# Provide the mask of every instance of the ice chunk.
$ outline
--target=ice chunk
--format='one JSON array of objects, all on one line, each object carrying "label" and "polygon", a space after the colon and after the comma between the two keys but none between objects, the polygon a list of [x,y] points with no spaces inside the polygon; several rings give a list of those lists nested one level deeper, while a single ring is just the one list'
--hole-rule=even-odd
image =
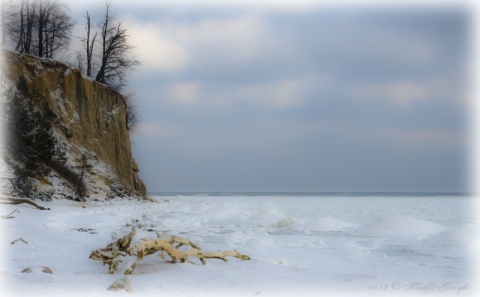
[{"label": "ice chunk", "polygon": [[275,225],[283,220],[287,219],[287,217],[275,208],[272,209],[260,210],[255,214],[248,219],[248,222],[253,224],[266,225]]}]

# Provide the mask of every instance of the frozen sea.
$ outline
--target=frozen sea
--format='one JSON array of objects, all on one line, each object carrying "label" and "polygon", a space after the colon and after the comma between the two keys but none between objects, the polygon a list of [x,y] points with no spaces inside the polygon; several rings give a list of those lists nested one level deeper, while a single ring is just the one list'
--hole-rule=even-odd
[{"label": "frozen sea", "polygon": [[[476,280],[477,214],[476,197],[461,194],[333,193],[151,193],[157,203],[119,200],[106,202],[81,203],[59,200],[44,204],[51,211],[39,211],[27,205],[2,206],[2,215],[18,209],[13,219],[2,219],[0,239],[4,242],[4,263],[1,274],[4,288],[11,294],[28,295],[33,292],[59,296],[66,293],[84,296],[99,296],[116,294],[105,290],[120,275],[108,275],[106,266],[87,257],[91,251],[105,246],[116,236],[127,234],[132,226],[137,228],[136,240],[142,237],[156,237],[154,231],[166,231],[170,234],[186,237],[210,251],[235,249],[252,257],[251,262],[232,259],[227,263],[211,258],[204,267],[196,259],[180,264],[170,264],[155,256],[149,256],[139,263],[133,275],[128,276],[133,288],[133,295],[158,296],[275,296],[317,296],[322,295],[377,296],[389,295],[398,296],[470,296],[477,292]],[[53,271],[53,275],[20,273],[22,269],[32,266],[49,266]],[[20,237],[28,243],[19,242],[9,244]]]}]

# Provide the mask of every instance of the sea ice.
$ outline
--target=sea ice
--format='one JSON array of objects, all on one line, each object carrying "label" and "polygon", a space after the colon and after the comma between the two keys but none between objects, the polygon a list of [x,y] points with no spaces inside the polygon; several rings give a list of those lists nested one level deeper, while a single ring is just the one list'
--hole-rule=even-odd
[{"label": "sea ice", "polygon": [[[235,249],[252,257],[251,262],[232,259],[227,263],[212,259],[204,265],[194,259],[184,263],[170,264],[160,257],[149,256],[142,260],[129,278],[132,288],[131,296],[305,296],[353,294],[363,296],[392,294],[457,296],[458,291],[464,296],[472,295],[475,291],[473,254],[475,230],[471,225],[475,218],[470,197],[360,197],[222,196],[157,196],[158,203],[118,200],[83,203],[61,200],[44,203],[51,211],[41,211],[28,205],[5,205],[0,210],[3,215],[18,209],[13,218],[0,220],[0,240],[2,247],[3,262],[0,273],[3,290],[12,295],[59,296],[100,296],[123,293],[106,291],[108,287],[122,276],[107,274],[107,267],[88,258],[91,251],[106,246],[115,237],[126,235],[134,225],[138,232],[134,240],[156,236],[155,231],[163,231],[193,240],[204,249],[213,251]],[[27,267],[49,267],[54,274],[20,272]],[[438,292],[439,288],[447,282],[452,292]],[[11,244],[20,237],[27,243],[21,241]],[[436,283],[436,289],[427,286]],[[420,283],[416,288],[412,282]]]}]

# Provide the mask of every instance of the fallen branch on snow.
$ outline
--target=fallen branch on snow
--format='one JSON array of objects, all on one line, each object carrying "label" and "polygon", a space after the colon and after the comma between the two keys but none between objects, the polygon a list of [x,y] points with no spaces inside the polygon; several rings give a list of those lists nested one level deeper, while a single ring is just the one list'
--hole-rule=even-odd
[{"label": "fallen branch on snow", "polygon": [[[101,249],[95,250],[90,254],[90,258],[94,260],[99,260],[109,265],[109,273],[112,274],[120,269],[123,274],[130,274],[134,271],[136,263],[143,259],[146,256],[151,255],[157,252],[166,252],[170,257],[173,264],[178,261],[185,262],[191,256],[197,257],[205,265],[205,259],[210,258],[216,258],[224,261],[228,261],[227,256],[235,257],[241,260],[250,260],[249,256],[234,251],[212,252],[203,252],[199,246],[187,239],[174,236],[163,238],[159,232],[157,232],[157,238],[143,238],[131,247],[129,247],[136,232],[134,227],[131,232],[123,237]],[[183,246],[188,246],[192,249],[184,250],[179,250]]]},{"label": "fallen branch on snow", "polygon": [[0,199],[0,203],[5,204],[12,204],[16,205],[20,204],[25,203],[29,204],[41,210],[50,210],[50,208],[46,208],[41,206],[30,200],[26,199],[9,197],[1,197]]},{"label": "fallen branch on snow", "polygon": [[1,216],[2,219],[7,219],[16,218],[12,215],[15,213],[19,211],[16,209],[14,211],[9,214],[5,216]]}]

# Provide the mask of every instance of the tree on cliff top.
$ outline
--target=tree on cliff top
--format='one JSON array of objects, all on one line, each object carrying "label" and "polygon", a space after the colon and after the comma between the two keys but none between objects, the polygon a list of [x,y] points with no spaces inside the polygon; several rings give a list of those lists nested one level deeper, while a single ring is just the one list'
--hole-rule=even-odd
[{"label": "tree on cliff top", "polygon": [[[74,24],[67,12],[68,7],[59,0],[1,0],[1,10],[2,44],[14,49],[19,52],[43,57],[52,58],[59,53],[61,49],[67,51],[71,37],[71,31]],[[128,35],[127,30],[121,21],[119,22],[111,12],[111,0],[105,2],[106,8],[103,19],[98,25],[99,32],[92,32],[91,17],[87,11],[86,18],[86,37],[81,39],[86,53],[86,65],[84,65],[85,55],[78,53],[78,68],[97,81],[119,91],[126,85],[126,71],[141,63],[131,55],[132,46],[128,44]],[[126,103],[127,121],[127,129],[132,130],[138,122],[132,94],[123,94]]]},{"label": "tree on cliff top", "polygon": [[[97,36],[97,32],[94,33],[93,37],[91,37],[91,18],[88,12],[87,11],[87,15],[85,16],[87,23],[85,28],[86,30],[86,37],[81,40],[84,46],[84,48],[86,52],[86,75],[90,77],[92,77],[92,72],[93,54],[94,50],[95,40]],[[78,53],[78,57],[77,58],[79,59],[78,63],[79,69],[80,69],[84,70],[82,57],[80,53]]]},{"label": "tree on cliff top", "polygon": [[[85,31],[87,35],[81,39],[86,55],[78,54],[78,64],[79,68],[86,72],[86,75],[93,78],[97,81],[106,84],[119,92],[126,85],[125,77],[126,71],[141,63],[130,54],[133,47],[128,44],[128,38],[127,29],[123,26],[122,22],[117,22],[114,15],[111,14],[111,5],[112,1],[105,2],[106,8],[103,20],[98,25],[100,32],[99,37],[97,32],[92,33],[91,18],[88,12],[85,17],[86,21]],[[138,120],[135,101],[133,93],[121,93],[125,101],[127,118],[127,130],[133,131],[138,124]],[[86,56],[86,66],[83,59]],[[96,47],[96,41],[100,44]],[[97,68],[96,76],[94,73]]]},{"label": "tree on cliff top", "polygon": [[99,25],[101,34],[100,37],[101,48],[100,59],[100,67],[95,79],[97,81],[108,85],[117,90],[125,85],[125,71],[139,64],[139,61],[134,58],[130,55],[132,48],[127,41],[128,37],[127,30],[122,23],[115,20],[115,16],[111,14],[110,9],[111,5],[111,1],[106,2],[106,10],[103,21]]},{"label": "tree on cliff top", "polygon": [[6,35],[16,50],[22,53],[33,54],[42,57],[52,58],[61,49],[66,49],[69,44],[71,30],[74,24],[67,12],[67,7],[63,4],[54,0],[22,0],[17,3],[15,1],[3,4],[2,10],[5,10],[4,15],[4,29],[6,29]]}]

